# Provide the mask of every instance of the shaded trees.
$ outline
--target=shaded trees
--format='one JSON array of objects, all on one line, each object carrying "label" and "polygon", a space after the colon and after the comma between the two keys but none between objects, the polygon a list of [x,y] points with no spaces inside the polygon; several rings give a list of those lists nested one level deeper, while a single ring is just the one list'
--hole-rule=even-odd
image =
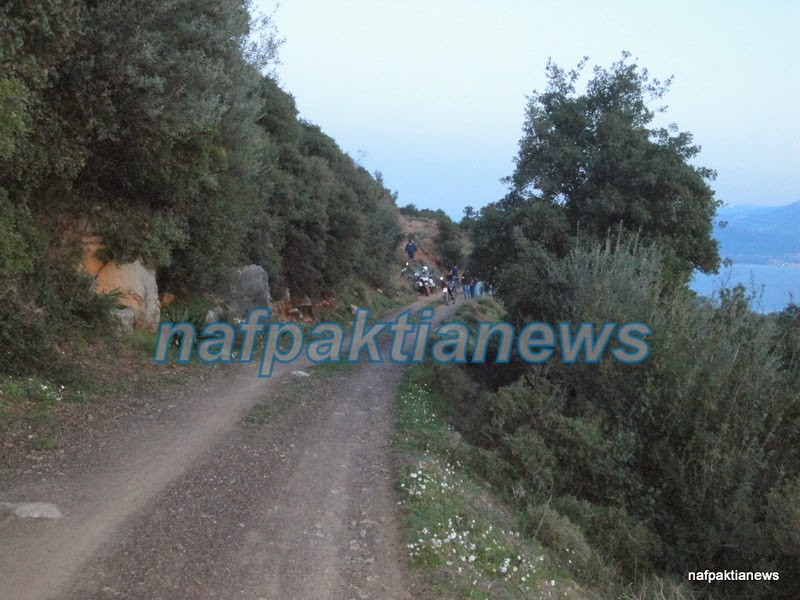
[{"label": "shaded trees", "polygon": [[[480,228],[504,223],[508,235],[518,225],[518,233],[559,256],[564,253],[563,233],[602,238],[617,227],[641,233],[644,240],[659,244],[666,255],[666,270],[678,280],[687,280],[693,268],[714,272],[719,264],[716,242],[711,238],[712,220],[719,204],[708,184],[716,175],[712,170],[694,166],[689,162],[701,151],[688,132],[678,132],[676,126],[652,127],[655,114],[648,104],[662,100],[671,83],[650,79],[646,70],[628,62],[628,53],[607,70],[596,66],[583,94],[576,93],[576,85],[587,60],[582,61],[575,70],[567,72],[550,61],[547,66],[548,86],[544,92],[534,92],[529,99],[514,173],[505,180],[512,186],[507,198],[484,209],[476,227],[476,238],[486,238]],[[478,253],[488,257],[493,252],[485,240],[475,244]],[[534,223],[543,215],[553,223]],[[553,225],[557,230],[546,233]]]},{"label": "shaded trees", "polygon": [[294,99],[269,78],[265,78],[258,89],[261,106],[258,122],[268,138],[264,149],[266,170],[261,192],[262,208],[248,247],[249,257],[265,266],[277,283],[288,286],[295,293],[317,294],[338,288],[352,277],[363,277],[375,284],[385,284],[388,272],[385,266],[391,262],[393,249],[400,237],[400,229],[396,221],[394,197],[384,186],[380,177],[374,177],[361,167],[317,126],[298,119]]},{"label": "shaded trees", "polygon": [[[201,291],[213,287],[230,268],[245,261],[263,264],[277,282],[311,295],[328,291],[354,276],[381,283],[399,234],[393,195],[315,126],[298,119],[293,99],[265,74],[280,43],[268,17],[255,24],[265,36],[254,45],[249,0],[106,0],[46,0],[34,3],[12,0],[0,8],[0,191],[0,339],[16,358],[38,353],[30,348],[49,346],[70,327],[85,328],[89,313],[105,317],[107,307],[92,293],[91,282],[75,268],[80,258],[73,231],[88,221],[104,242],[103,259],[137,260],[158,269],[159,280],[173,290]],[[51,319],[51,335],[35,325]]]},{"label": "shaded trees", "polygon": [[[532,94],[507,197],[482,209],[473,227],[474,265],[495,282],[511,322],[520,327],[532,321],[555,323],[645,322],[652,328],[649,357],[640,364],[628,365],[609,360],[568,364],[555,360],[542,367],[520,365],[500,366],[482,377],[487,386],[521,376],[514,385],[494,390],[479,399],[484,411],[475,418],[473,435],[492,453],[497,471],[516,496],[536,505],[534,527],[551,506],[581,527],[628,577],[650,568],[683,575],[697,563],[716,571],[729,569],[781,571],[781,584],[739,583],[704,589],[705,597],[794,597],[797,581],[788,565],[796,560],[798,480],[798,395],[797,310],[792,306],[777,318],[753,314],[743,288],[723,292],[718,306],[699,302],[685,284],[693,269],[712,272],[719,264],[716,243],[711,237],[712,220],[719,204],[708,184],[714,172],[691,164],[699,150],[688,133],[651,126],[655,115],[647,103],[661,100],[670,83],[652,80],[625,56],[608,70],[597,68],[582,95],[575,88],[585,61],[569,74],[550,62],[546,92]],[[544,475],[524,466],[544,465]]]}]

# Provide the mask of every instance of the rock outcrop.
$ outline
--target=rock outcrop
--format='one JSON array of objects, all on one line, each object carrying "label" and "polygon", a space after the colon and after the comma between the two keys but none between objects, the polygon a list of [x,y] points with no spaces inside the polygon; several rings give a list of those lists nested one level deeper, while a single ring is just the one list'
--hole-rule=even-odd
[{"label": "rock outcrop", "polygon": [[134,324],[141,327],[152,328],[157,328],[160,321],[160,311],[157,284],[154,270],[146,268],[138,260],[134,262],[120,265],[113,261],[104,267],[96,276],[98,293],[107,293],[118,288],[120,292],[120,303],[134,310]]},{"label": "rock outcrop", "polygon": [[250,310],[256,308],[269,308],[271,299],[269,289],[268,273],[259,265],[249,265],[234,270],[231,275],[229,289],[227,295],[227,303],[233,315],[239,318],[245,318]]},{"label": "rock outcrop", "polygon": [[103,247],[101,241],[87,225],[81,238],[83,249],[82,263],[85,270],[95,277],[97,283],[96,292],[107,293],[118,289],[120,294],[119,302],[133,310],[133,325],[156,330],[160,321],[160,310],[158,290],[154,270],[146,267],[138,260],[131,263],[119,264],[115,261],[104,262],[98,259],[96,252]]}]

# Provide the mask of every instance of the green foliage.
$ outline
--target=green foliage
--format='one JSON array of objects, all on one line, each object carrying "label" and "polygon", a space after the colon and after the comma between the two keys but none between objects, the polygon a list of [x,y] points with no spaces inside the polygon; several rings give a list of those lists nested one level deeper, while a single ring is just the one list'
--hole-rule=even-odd
[{"label": "green foliage", "polygon": [[417,208],[415,204],[411,203],[403,207],[399,207],[399,211],[402,215],[413,218],[421,218],[439,221],[451,221],[450,217],[441,209],[437,209],[435,210],[426,208],[422,209]]},{"label": "green foliage", "polygon": [[477,214],[472,206],[468,206],[464,208],[464,215],[459,223],[459,225],[463,230],[467,231],[471,231],[475,223],[476,218]]},{"label": "green foliage", "polygon": [[463,254],[459,227],[448,217],[438,221],[439,231],[435,240],[437,250],[441,264],[446,267],[450,267],[457,265],[463,268],[464,258]]},{"label": "green foliage", "polygon": [[525,533],[536,539],[555,554],[559,563],[567,565],[570,570],[585,579],[590,579],[589,572],[597,568],[595,564],[598,558],[587,541],[582,530],[571,521],[547,504],[528,506],[524,517]]},{"label": "green foliage", "polygon": [[18,140],[25,131],[25,121],[23,116],[25,108],[26,92],[24,85],[18,80],[5,78],[0,81],[0,158],[6,159],[12,155]]},{"label": "green foliage", "polygon": [[[455,407],[453,421],[466,438],[481,448],[482,473],[519,504],[548,505],[579,528],[592,548],[624,576],[635,577],[656,571],[683,576],[698,565],[717,571],[728,569],[780,571],[783,579],[766,587],[742,582],[716,584],[703,592],[707,597],[720,598],[744,593],[751,598],[791,598],[794,592],[792,561],[796,563],[797,493],[800,459],[798,369],[795,332],[796,316],[792,306],[778,316],[755,315],[743,287],[724,292],[717,307],[699,302],[685,287],[667,284],[657,248],[624,237],[615,242],[578,244],[559,260],[531,244],[519,251],[529,262],[512,266],[499,284],[511,321],[518,325],[539,319],[546,322],[646,322],[652,329],[650,356],[639,365],[626,365],[608,358],[597,364],[562,364],[555,358],[542,367],[524,369],[516,382],[494,391],[500,372],[521,372],[519,362],[487,371],[476,365],[456,376],[436,376],[434,390]],[[554,516],[548,532],[570,533],[566,522]],[[474,390],[463,378],[467,372],[478,378],[484,390]]]},{"label": "green foliage", "polygon": [[270,74],[280,43],[270,16],[251,19],[248,0],[165,0],[125,1],[48,0],[34,3],[12,0],[0,8],[0,242],[0,337],[7,342],[0,371],[51,364],[55,344],[94,327],[113,298],[96,298],[90,282],[78,274],[77,233],[89,225],[103,239],[99,259],[126,262],[137,259],[158,270],[158,283],[176,294],[216,290],[233,267],[253,263],[265,266],[276,296],[288,285],[295,294],[321,295],[363,278],[374,286],[387,284],[393,251],[400,238],[394,195],[385,188],[379,174],[369,175],[317,127],[298,119],[293,97],[282,91]]},{"label": "green foliage", "polygon": [[561,257],[567,252],[570,242],[570,229],[564,210],[555,203],[534,199],[523,201],[519,196],[512,193],[500,201],[482,208],[471,232],[473,250],[470,259],[474,274],[481,280],[494,284],[498,282],[502,269],[509,265],[518,264],[523,260],[520,255],[523,250],[529,250],[525,260],[535,265],[542,262],[531,254],[530,247],[540,248],[539,254],[554,254]]},{"label": "green foliage", "polygon": [[116,307],[117,299],[111,294],[97,295],[94,290],[94,278],[75,268],[76,256],[47,253],[35,259],[25,276],[0,278],[8,286],[0,290],[0,374],[28,374],[31,369],[51,375],[60,373],[60,355],[59,346],[91,332],[95,334],[110,334],[112,330],[110,311]]},{"label": "green foliage", "polygon": [[413,563],[434,582],[431,592],[436,597],[479,598],[541,598],[557,593],[559,597],[579,599],[587,597],[571,580],[576,571],[573,539],[584,543],[581,533],[575,530],[576,538],[558,537],[557,553],[545,553],[536,540],[517,531],[515,520],[485,483],[476,478],[458,457],[470,453],[470,446],[440,416],[436,393],[427,382],[430,374],[425,367],[412,367],[402,383],[398,395],[399,429],[396,444],[409,464],[402,469],[397,491],[407,531],[407,550]]},{"label": "green foliage", "polygon": [[0,188],[0,285],[4,288],[9,286],[15,277],[28,273],[34,268],[36,258],[43,251],[44,241],[34,225],[30,213],[25,206],[14,206],[9,199],[6,191]]},{"label": "green foliage", "polygon": [[385,188],[379,175],[374,177],[358,165],[315,125],[297,120],[294,99],[267,78],[259,89],[262,106],[259,122],[270,142],[265,146],[267,170],[266,175],[272,184],[262,189],[264,209],[248,244],[248,256],[266,267],[272,282],[289,286],[294,294],[318,295],[326,291],[343,289],[352,278],[364,278],[374,285],[385,285],[388,281],[393,249],[399,241],[401,233],[395,218],[394,195]]},{"label": "green foliage", "polygon": [[567,239],[578,233],[600,240],[617,228],[640,233],[645,240],[661,244],[667,274],[675,280],[686,281],[694,267],[705,272],[715,271],[719,263],[716,242],[711,238],[712,220],[720,203],[707,183],[715,177],[714,171],[690,164],[700,151],[689,133],[677,131],[677,127],[659,128],[650,126],[655,116],[648,103],[661,100],[669,89],[670,81],[651,80],[646,70],[628,62],[628,53],[607,70],[597,66],[582,95],[575,88],[587,60],[568,73],[553,63],[547,63],[548,87],[544,92],[534,92],[530,97],[514,173],[506,179],[512,189],[506,198],[481,210],[474,228],[477,268],[487,276],[517,256],[516,241],[520,238],[539,244],[552,254],[563,256],[568,247]]}]

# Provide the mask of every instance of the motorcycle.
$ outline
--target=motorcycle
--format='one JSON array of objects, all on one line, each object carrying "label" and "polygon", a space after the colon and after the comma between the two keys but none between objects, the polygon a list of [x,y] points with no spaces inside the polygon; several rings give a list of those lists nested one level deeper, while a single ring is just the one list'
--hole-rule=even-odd
[{"label": "motorcycle", "polygon": [[411,280],[415,280],[417,274],[413,273],[412,268],[408,262],[406,262],[405,265],[401,271],[401,276],[407,279]]},{"label": "motorcycle", "polygon": [[431,276],[427,274],[414,273],[416,282],[415,285],[418,292],[427,296],[435,289],[435,284]]},{"label": "motorcycle", "polygon": [[442,276],[440,279],[445,306],[456,302],[456,284],[453,280],[449,279],[445,280]]}]

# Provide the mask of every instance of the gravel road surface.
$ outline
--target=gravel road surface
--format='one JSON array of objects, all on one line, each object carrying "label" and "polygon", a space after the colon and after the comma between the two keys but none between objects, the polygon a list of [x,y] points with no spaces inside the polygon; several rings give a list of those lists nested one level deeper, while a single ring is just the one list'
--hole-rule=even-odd
[{"label": "gravel road surface", "polygon": [[[393,429],[393,400],[403,365],[362,363],[350,369],[298,377],[290,372],[309,367],[304,361],[278,366],[272,379],[258,379],[255,366],[241,366],[201,388],[186,387],[143,414],[130,415],[97,432],[42,467],[5,473],[0,485],[0,502],[54,502],[64,517],[60,519],[23,519],[0,513],[0,600],[200,599],[303,600],[402,599],[415,597],[396,516],[390,443]],[[439,320],[453,310],[437,309]]]}]

